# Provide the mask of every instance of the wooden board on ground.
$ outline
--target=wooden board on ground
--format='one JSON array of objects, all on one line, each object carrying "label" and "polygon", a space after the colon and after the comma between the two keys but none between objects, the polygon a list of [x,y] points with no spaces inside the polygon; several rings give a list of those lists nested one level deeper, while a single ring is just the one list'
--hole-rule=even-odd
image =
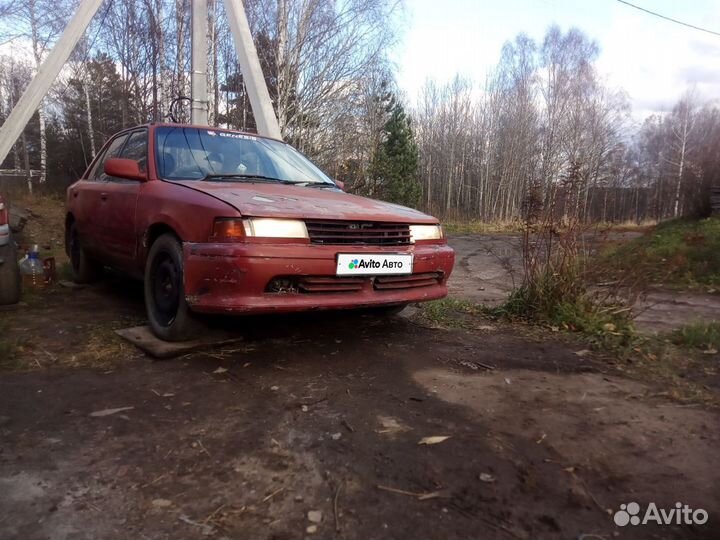
[{"label": "wooden board on ground", "polygon": [[158,359],[166,359],[202,349],[219,346],[240,341],[243,338],[223,332],[209,332],[203,337],[199,339],[181,342],[166,342],[156,337],[148,326],[139,326],[118,330],[114,332],[139,348],[146,353]]}]

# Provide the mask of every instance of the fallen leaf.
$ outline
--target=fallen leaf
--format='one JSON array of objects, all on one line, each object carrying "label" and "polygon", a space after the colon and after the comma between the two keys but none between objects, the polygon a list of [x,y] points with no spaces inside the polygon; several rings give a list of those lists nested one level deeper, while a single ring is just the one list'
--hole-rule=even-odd
[{"label": "fallen leaf", "polygon": [[220,374],[224,373],[228,371],[227,369],[222,367],[219,367],[211,373],[216,374]]},{"label": "fallen leaf", "polygon": [[608,332],[615,332],[616,328],[615,324],[611,323],[606,323],[603,325],[603,329]]},{"label": "fallen leaf", "polygon": [[376,430],[376,432],[381,434],[390,433],[396,433],[406,431],[410,429],[405,426],[399,423],[396,419],[392,417],[378,416],[378,419],[382,428],[381,430]]},{"label": "fallen leaf", "polygon": [[509,378],[505,378],[504,381],[505,383],[509,385],[511,384],[511,380]]},{"label": "fallen leaf", "polygon": [[279,390],[279,386],[271,386],[270,389],[272,391],[277,391]]},{"label": "fallen leaf", "polygon": [[418,445],[432,445],[440,443],[451,437],[448,436],[431,436],[427,437],[423,437],[418,443]]},{"label": "fallen leaf", "polygon": [[318,510],[312,510],[307,512],[307,519],[312,523],[320,523],[322,520],[322,512]]},{"label": "fallen leaf", "polygon": [[579,357],[583,357],[589,355],[587,354],[591,354],[591,351],[587,349],[582,349],[584,350],[576,351],[575,354]]},{"label": "fallen leaf", "polygon": [[704,354],[707,354],[712,355],[717,354],[718,351],[717,350],[713,348],[709,348],[709,349],[703,351]]},{"label": "fallen leaf", "polygon": [[479,478],[482,482],[488,483],[492,483],[495,482],[495,478],[492,474],[486,473],[480,473]]},{"label": "fallen leaf", "polygon": [[318,528],[317,525],[309,525],[306,529],[306,533],[308,534],[312,534],[316,533]]},{"label": "fallen leaf", "polygon": [[572,466],[562,469],[565,471],[569,473],[574,473],[575,469],[576,468]]},{"label": "fallen leaf", "polygon": [[154,499],[152,502],[152,506],[159,508],[164,508],[172,506],[172,501],[165,499]]},{"label": "fallen leaf", "polygon": [[130,406],[126,407],[122,407],[118,408],[107,409],[96,411],[90,414],[91,417],[102,417],[112,415],[120,412],[134,409],[134,406]]},{"label": "fallen leaf", "polygon": [[340,439],[342,437],[342,433],[338,432],[331,435],[331,438],[336,441]]}]

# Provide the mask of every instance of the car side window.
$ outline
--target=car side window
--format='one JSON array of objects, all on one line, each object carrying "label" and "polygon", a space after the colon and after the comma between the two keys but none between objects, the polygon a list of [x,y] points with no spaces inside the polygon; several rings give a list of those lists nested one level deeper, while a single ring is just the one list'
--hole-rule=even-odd
[{"label": "car side window", "polygon": [[89,180],[98,181],[106,181],[110,178],[104,173],[104,164],[107,159],[115,157],[118,157],[127,138],[127,135],[122,135],[113,140],[105,152],[97,161],[94,168],[88,177]]},{"label": "car side window", "polygon": [[145,129],[139,131],[133,132],[130,136],[120,155],[120,157],[137,161],[142,172],[146,172],[147,162],[147,143],[148,137],[147,130]]}]

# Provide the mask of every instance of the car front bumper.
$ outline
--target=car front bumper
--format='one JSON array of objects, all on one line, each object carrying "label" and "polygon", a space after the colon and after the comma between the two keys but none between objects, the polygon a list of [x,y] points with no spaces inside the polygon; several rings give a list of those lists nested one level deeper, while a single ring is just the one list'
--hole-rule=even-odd
[{"label": "car front bumper", "polygon": [[[417,244],[409,246],[327,246],[307,244],[255,243],[185,243],[183,247],[184,257],[184,283],[186,300],[193,311],[205,313],[271,313],[331,309],[349,309],[417,302],[442,298],[447,295],[447,281],[453,268],[454,250],[445,244]],[[413,276],[335,278],[337,253],[369,254],[392,253],[413,253]],[[276,280],[291,286],[285,287],[270,287]]]}]

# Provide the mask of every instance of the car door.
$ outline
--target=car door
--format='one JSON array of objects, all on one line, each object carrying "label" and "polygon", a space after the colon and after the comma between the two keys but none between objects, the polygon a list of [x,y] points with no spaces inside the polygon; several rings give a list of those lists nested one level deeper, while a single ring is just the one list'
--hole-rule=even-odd
[{"label": "car door", "polygon": [[102,217],[104,207],[103,202],[106,197],[107,175],[105,175],[103,169],[105,161],[112,157],[118,157],[127,139],[127,134],[122,134],[111,141],[102,151],[86,178],[77,183],[71,190],[71,194],[76,226],[84,249],[104,262],[104,258],[108,255],[106,247],[106,234]]},{"label": "car door", "polygon": [[[111,257],[117,266],[127,270],[133,269],[137,250],[136,208],[139,193],[143,183],[139,181],[107,176],[105,197],[102,203],[105,208],[102,218],[107,237],[107,248]],[[142,170],[147,171],[147,152],[148,132],[145,127],[129,134],[128,138],[118,157],[138,161]]]}]

